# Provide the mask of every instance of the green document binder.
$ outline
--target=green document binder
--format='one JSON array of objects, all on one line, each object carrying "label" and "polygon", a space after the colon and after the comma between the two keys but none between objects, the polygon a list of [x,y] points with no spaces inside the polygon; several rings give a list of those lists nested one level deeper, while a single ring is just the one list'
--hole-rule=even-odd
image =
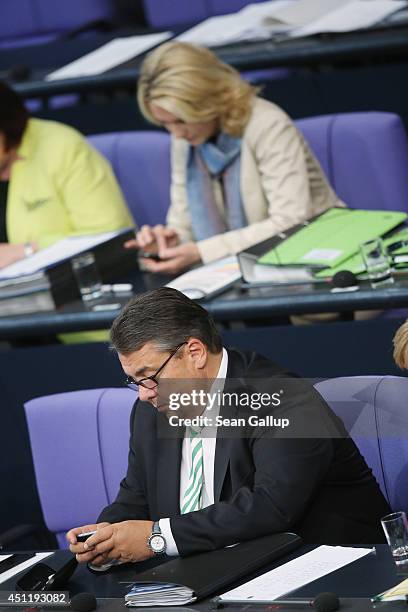
[{"label": "green document binder", "polygon": [[273,266],[283,266],[293,264],[326,269],[317,272],[317,277],[331,276],[338,270],[347,268],[357,272],[361,266],[362,262],[358,254],[360,244],[364,242],[384,235],[405,221],[408,217],[407,213],[388,211],[373,211],[342,208],[333,208],[306,223],[293,233],[286,238],[282,237],[282,241],[258,259],[258,264]]}]

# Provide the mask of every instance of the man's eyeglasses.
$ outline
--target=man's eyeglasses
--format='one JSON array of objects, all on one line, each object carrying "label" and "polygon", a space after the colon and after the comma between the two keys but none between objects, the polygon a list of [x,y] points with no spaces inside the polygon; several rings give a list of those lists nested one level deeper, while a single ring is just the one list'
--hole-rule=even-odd
[{"label": "man's eyeglasses", "polygon": [[143,387],[147,389],[153,389],[158,386],[158,382],[157,377],[164,368],[172,358],[183,345],[187,344],[187,342],[183,342],[176,347],[165,361],[159,368],[152,376],[145,377],[139,380],[135,380],[132,376],[127,376],[125,382],[126,385],[133,390],[138,390],[139,386]]}]

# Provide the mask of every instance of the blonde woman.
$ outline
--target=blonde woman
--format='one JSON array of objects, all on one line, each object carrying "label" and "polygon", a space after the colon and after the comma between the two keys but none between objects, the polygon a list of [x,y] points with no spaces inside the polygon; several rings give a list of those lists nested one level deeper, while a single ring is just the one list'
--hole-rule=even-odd
[{"label": "blonde woman", "polygon": [[394,350],[393,355],[396,365],[403,369],[408,369],[408,320],[401,325],[395,334],[393,340]]},{"label": "blonde woman", "polygon": [[161,261],[146,259],[146,267],[153,272],[178,273],[195,263],[206,263],[240,251],[328,208],[341,204],[329,185],[318,163],[303,138],[290,119],[279,107],[257,96],[257,90],[242,79],[236,70],[221,62],[210,50],[184,43],[170,42],[159,47],[147,56],[142,66],[138,89],[138,101],[143,115],[151,122],[168,130],[172,137],[171,163],[172,167],[171,202],[165,226],[143,226],[128,246],[159,254]]}]

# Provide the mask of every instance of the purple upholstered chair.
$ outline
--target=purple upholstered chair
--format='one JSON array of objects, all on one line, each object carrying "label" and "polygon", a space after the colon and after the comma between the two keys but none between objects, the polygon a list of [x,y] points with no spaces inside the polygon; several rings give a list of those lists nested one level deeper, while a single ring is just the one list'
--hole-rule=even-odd
[{"label": "purple upholstered chair", "polygon": [[54,0],[0,0],[0,48],[22,46],[48,42],[62,34],[97,20],[110,19],[113,13],[113,5],[112,0],[71,0],[67,2],[61,2]]},{"label": "purple upholstered chair", "polygon": [[[340,197],[351,207],[356,208],[397,210],[408,211],[408,146],[406,134],[399,116],[391,113],[368,112],[339,114],[302,119],[295,122],[304,135],[320,163],[330,182]],[[136,131],[96,135],[89,137],[89,141],[110,161],[137,225],[163,223],[170,203],[170,139],[167,133],[152,131]]]},{"label": "purple upholstered chair", "polygon": [[218,15],[231,13],[236,12],[240,10],[249,4],[260,2],[262,2],[265,0],[207,0],[207,3],[209,10],[210,15]]},{"label": "purple upholstered chair", "polygon": [[[102,508],[115,498],[120,481],[126,472],[130,410],[137,396],[130,389],[96,389],[41,397],[27,402],[25,406],[38,490],[46,525],[55,534],[61,547],[66,547],[65,532],[72,527],[93,522]],[[408,396],[408,378],[372,376],[368,377],[349,377],[326,380],[314,386],[341,418],[372,470],[383,492],[394,510],[408,510],[408,418],[405,401]]]},{"label": "purple upholstered chair", "polygon": [[144,224],[154,225],[158,223],[164,223],[170,202],[170,139],[167,133],[155,131],[139,131],[137,132],[122,132],[90,136],[89,140],[110,162],[135,221],[139,227]]},{"label": "purple upholstered chair", "polygon": [[195,0],[191,1],[181,0],[143,0],[144,10],[148,24],[156,28],[163,28],[192,25],[197,23],[205,19],[210,16],[208,10],[207,0]]},{"label": "purple upholstered chair", "polygon": [[326,380],[315,385],[316,389],[325,399],[333,410],[342,420],[373,472],[392,509],[408,511],[408,413],[407,409],[408,389],[408,378],[388,376],[371,376],[367,377],[348,377]]},{"label": "purple upholstered chair", "polygon": [[126,473],[129,435],[129,419],[131,408],[137,397],[134,391],[124,389],[100,389],[69,392],[33,399],[25,404],[25,408],[34,463],[37,486],[46,525],[56,535],[60,548],[66,548],[65,532],[72,527],[94,522],[103,507],[112,502],[116,496],[120,481]]},{"label": "purple upholstered chair", "polygon": [[330,115],[297,120],[296,123],[316,155],[331,184],[341,199],[351,208],[398,210],[408,212],[408,143],[406,133],[400,117],[396,114],[379,112],[361,112]]}]

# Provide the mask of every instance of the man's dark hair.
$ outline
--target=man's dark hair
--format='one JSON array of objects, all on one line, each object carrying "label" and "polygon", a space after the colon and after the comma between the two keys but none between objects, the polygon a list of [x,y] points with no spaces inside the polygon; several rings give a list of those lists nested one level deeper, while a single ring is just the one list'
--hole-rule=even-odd
[{"label": "man's dark hair", "polygon": [[5,140],[5,146],[7,150],[18,147],[21,141],[29,119],[29,115],[20,96],[11,88],[5,83],[0,81],[0,132],[4,134]]},{"label": "man's dark hair", "polygon": [[222,340],[212,318],[204,308],[175,289],[162,287],[137,296],[130,301],[114,321],[110,333],[112,348],[121,354],[127,355],[142,348],[148,342],[153,342],[159,350],[167,351],[173,349],[193,336],[202,341],[211,353],[219,353],[222,349]]}]

